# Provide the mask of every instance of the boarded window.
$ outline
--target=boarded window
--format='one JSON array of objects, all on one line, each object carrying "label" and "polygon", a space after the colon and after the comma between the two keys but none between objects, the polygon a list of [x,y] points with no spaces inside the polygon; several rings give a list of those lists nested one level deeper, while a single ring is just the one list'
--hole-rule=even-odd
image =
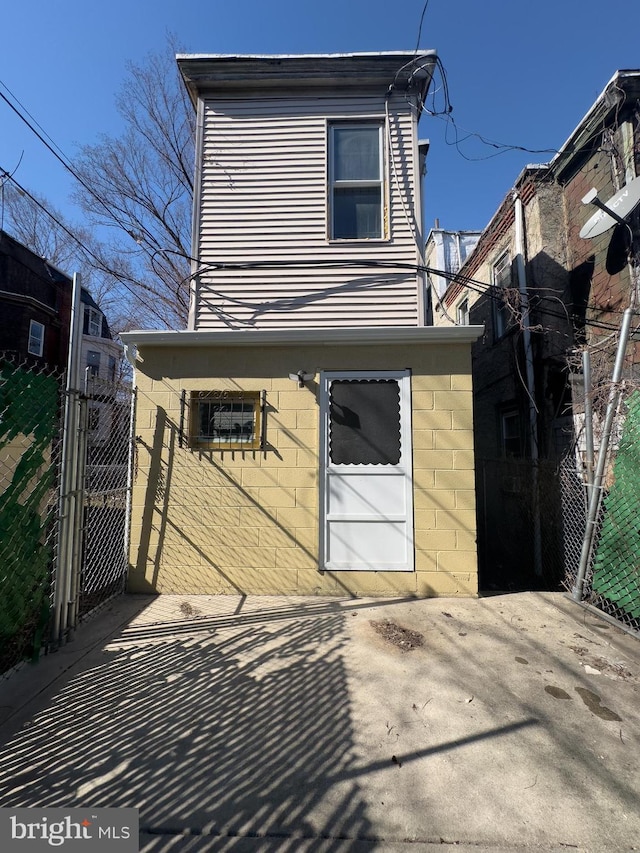
[{"label": "boarded window", "polygon": [[400,391],[398,380],[336,380],[331,383],[329,407],[329,457],[332,464],[373,465],[398,465],[401,457]]}]

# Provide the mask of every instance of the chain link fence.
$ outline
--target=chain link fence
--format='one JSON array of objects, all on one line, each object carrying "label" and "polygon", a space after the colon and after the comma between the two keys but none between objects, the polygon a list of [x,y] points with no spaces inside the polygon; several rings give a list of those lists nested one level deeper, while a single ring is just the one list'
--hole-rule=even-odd
[{"label": "chain link fence", "polygon": [[84,543],[78,616],[83,617],[112,596],[124,591],[128,566],[127,542],[128,538],[130,436],[133,407],[133,399],[130,385],[122,383],[109,383],[96,378],[88,380],[86,389],[87,423],[86,458],[83,507]]},{"label": "chain link fence", "polygon": [[48,637],[47,632],[55,582],[55,557],[58,539],[59,470],[61,455],[61,420],[64,397],[62,376],[53,371],[13,362],[10,358],[0,355],[0,674],[26,658],[37,658]]},{"label": "chain link fence", "polygon": [[65,391],[64,375],[45,367],[17,363],[0,353],[0,674],[9,672],[15,666],[69,640],[78,621],[125,588],[127,568],[132,396],[130,385],[89,379],[82,393]]},{"label": "chain link fence", "polygon": [[[640,631],[640,391],[634,390],[619,408],[615,427],[618,437],[613,448],[603,491],[603,499],[595,526],[594,542],[586,567],[582,596],[584,601],[602,611],[633,631]],[[584,497],[579,512],[571,515],[571,522],[584,530],[586,523],[587,486],[586,479],[578,474]],[[570,592],[574,589],[578,578],[579,562],[575,558],[567,562],[564,585]]]}]

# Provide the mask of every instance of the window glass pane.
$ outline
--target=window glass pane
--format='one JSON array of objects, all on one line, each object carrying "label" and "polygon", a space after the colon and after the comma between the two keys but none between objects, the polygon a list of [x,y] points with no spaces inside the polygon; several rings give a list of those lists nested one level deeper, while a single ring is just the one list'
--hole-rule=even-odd
[{"label": "window glass pane", "polygon": [[254,400],[238,400],[234,401],[199,401],[198,423],[199,427],[198,440],[218,441],[222,443],[244,443],[251,442],[255,439],[254,428],[255,419],[254,414],[255,409]]},{"label": "window glass pane", "polygon": [[502,414],[502,442],[504,455],[508,457],[517,457],[522,455],[521,429],[519,413],[515,411],[511,411]]},{"label": "window glass pane", "polygon": [[381,187],[357,188],[335,188],[333,199],[333,238],[352,239],[380,238],[382,234]]},{"label": "window glass pane", "polygon": [[401,457],[400,406],[399,383],[395,380],[336,380],[331,383],[329,409],[329,460],[335,464],[370,464],[385,465],[398,464]]},{"label": "window glass pane", "polygon": [[89,369],[89,376],[98,376],[100,368],[100,355],[101,355],[99,351],[93,351],[89,350],[87,353],[87,366]]},{"label": "window glass pane", "polygon": [[44,331],[44,325],[36,321],[31,320],[30,323],[28,347],[28,352],[33,355],[40,356],[43,354]]},{"label": "window glass pane", "polygon": [[333,147],[334,181],[341,181],[380,180],[380,156],[379,145],[380,133],[378,125],[364,126],[358,127],[333,127]]},{"label": "window glass pane", "polygon": [[86,306],[84,312],[83,333],[93,336],[101,336],[102,326],[102,314],[98,311],[89,306]]}]

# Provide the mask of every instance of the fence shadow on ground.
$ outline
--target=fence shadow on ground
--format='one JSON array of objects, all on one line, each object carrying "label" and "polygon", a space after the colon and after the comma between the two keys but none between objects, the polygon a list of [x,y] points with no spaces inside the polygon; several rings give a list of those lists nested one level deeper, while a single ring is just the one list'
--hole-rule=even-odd
[{"label": "fence shadow on ground", "polygon": [[[549,716],[549,703],[559,702],[544,691],[544,683],[590,685],[573,663],[576,653],[562,644],[554,649],[522,623],[514,602],[455,602],[425,604],[410,618],[411,600],[283,600],[170,596],[158,598],[104,642],[77,635],[90,652],[40,697],[39,710],[0,747],[0,806],[138,807],[144,853],[205,850],[235,851],[384,850],[403,828],[394,824],[393,805],[407,796],[419,811],[418,826],[425,831],[442,831],[457,802],[438,800],[429,785],[429,773],[453,772],[458,796],[475,796],[479,807],[497,809],[510,826],[520,827],[538,813],[526,809],[547,787],[582,798],[592,823],[603,818],[602,791],[613,791],[627,810],[636,801],[631,779],[618,778],[589,747],[585,752],[582,708],[574,702],[575,726]],[[426,634],[425,647],[408,658],[395,658],[368,640],[354,644],[350,627],[359,623],[363,640],[380,612],[418,620],[412,625]],[[354,700],[356,686],[380,673],[386,676],[373,695]],[[534,756],[535,766],[524,772],[517,765],[525,751]],[[487,775],[487,759],[498,763],[505,778],[496,785],[495,771]],[[419,768],[418,776],[389,776],[400,766]],[[402,738],[376,746],[393,728],[403,729]],[[429,728],[429,710],[441,703],[437,727]],[[381,685],[404,693],[401,705]],[[440,693],[434,704],[410,705]],[[551,617],[550,608],[540,601],[545,620]],[[527,789],[510,794],[514,781]],[[125,598],[131,614],[137,597]],[[474,751],[483,742],[487,749],[481,755]]]},{"label": "fence shadow on ground", "polygon": [[[70,679],[47,711],[40,714],[1,751],[0,801],[3,806],[138,806],[141,826],[151,836],[154,850],[167,850],[184,831],[215,836],[225,849],[235,849],[245,836],[266,835],[290,840],[281,849],[296,850],[296,837],[368,838],[372,831],[354,773],[355,761],[346,671],[342,656],[344,615],[339,608],[329,608],[320,616],[305,620],[303,611],[267,626],[265,619],[223,619],[223,626],[234,625],[222,642],[214,619],[181,619],[170,636],[152,626],[126,630],[104,647],[103,662]],[[340,776],[348,780],[337,790],[334,780]]]}]

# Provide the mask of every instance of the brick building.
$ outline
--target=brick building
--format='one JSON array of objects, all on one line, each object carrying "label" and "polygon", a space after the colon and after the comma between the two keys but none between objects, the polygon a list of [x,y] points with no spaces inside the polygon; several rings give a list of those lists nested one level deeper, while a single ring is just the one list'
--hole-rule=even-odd
[{"label": "brick building", "polygon": [[[581,351],[586,345],[594,351],[603,388],[610,373],[622,311],[636,303],[638,293],[637,250],[630,243],[638,238],[640,221],[637,207],[627,218],[628,225],[616,224],[595,238],[580,237],[580,231],[596,210],[581,200],[594,187],[604,203],[635,179],[640,167],[639,113],[640,71],[618,71],[551,162],[525,168],[481,235],[476,246],[440,298],[443,308],[438,322],[466,322],[485,325],[485,334],[473,347],[474,418],[480,582],[485,588],[556,587],[565,563],[563,534],[559,510],[558,461],[572,452],[580,438],[582,402]],[[469,307],[465,319],[457,309],[462,303]]]},{"label": "brick building", "polygon": [[46,364],[52,368],[65,369],[67,360],[72,286],[71,279],[51,264],[11,237],[5,231],[0,231],[0,349],[20,361]]}]

